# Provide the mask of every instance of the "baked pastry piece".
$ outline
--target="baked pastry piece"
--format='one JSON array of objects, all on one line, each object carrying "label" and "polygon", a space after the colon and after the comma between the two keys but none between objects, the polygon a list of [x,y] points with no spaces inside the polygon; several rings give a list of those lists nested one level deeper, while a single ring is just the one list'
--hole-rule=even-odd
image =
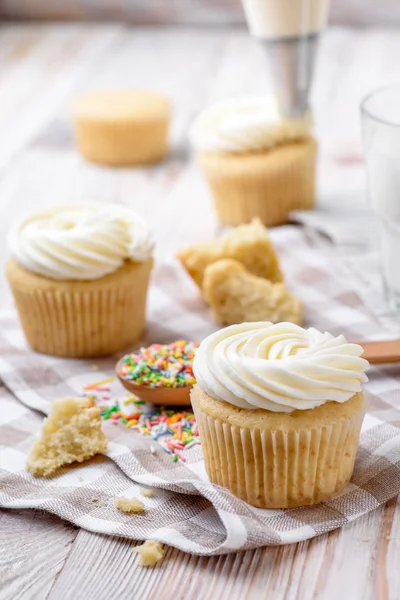
[{"label": "baked pastry piece", "polygon": [[194,371],[197,382],[192,391],[191,399],[200,435],[206,470],[211,481],[228,489],[244,501],[261,508],[291,508],[327,501],[344,489],[352,475],[365,408],[362,389],[368,362],[360,357],[364,351],[360,346],[348,343],[343,335],[337,337],[311,329],[306,330],[291,323],[276,324],[257,322],[230,326],[212,334],[201,343],[194,360]]},{"label": "baked pastry piece", "polygon": [[153,242],[146,223],[129,208],[115,204],[85,203],[51,208],[19,222],[11,230],[8,237],[10,257],[6,265],[6,273],[15,301],[21,323],[28,343],[35,351],[56,356],[81,358],[105,355],[120,351],[136,343],[142,336],[146,320],[146,299],[152,265]]},{"label": "baked pastry piece", "polygon": [[155,163],[161,160],[166,156],[168,149],[168,134],[171,105],[169,99],[158,93],[127,89],[114,91],[99,91],[84,93],[76,98],[73,105],[73,112],[75,135],[78,149],[86,160],[99,164],[112,165],[141,165]]},{"label": "baked pastry piece", "polygon": [[317,144],[312,135],[312,121],[309,114],[299,117],[286,117],[274,96],[248,96],[229,100],[207,108],[195,119],[190,131],[190,136],[201,169],[209,186],[220,221],[226,225],[236,225],[247,222],[254,217],[259,217],[266,226],[274,226],[287,222],[291,211],[296,210],[312,209],[315,202],[315,180]]},{"label": "baked pastry piece", "polygon": [[222,259],[208,266],[205,270],[203,282],[203,294],[205,299],[210,305],[216,322],[222,325],[229,325],[242,322],[269,321],[273,323],[284,321],[300,324],[302,317],[302,305],[300,300],[288,291],[283,283],[275,283],[249,273],[242,264],[235,260],[229,259]]},{"label": "baked pastry piece", "polygon": [[59,467],[76,462],[82,462],[100,453],[104,453],[107,448],[107,440],[101,428],[101,412],[92,398],[67,398],[58,400],[52,404],[50,416],[44,421],[40,438],[34,445],[27,459],[27,470],[36,476],[51,476]]},{"label": "baked pastry piece", "polygon": [[201,288],[205,269],[209,265],[223,258],[235,259],[244,265],[250,273],[274,282],[282,281],[283,277],[280,268],[278,258],[267,230],[258,218],[254,218],[251,223],[239,226],[225,234],[220,240],[195,244],[179,252],[177,256],[197,285]]}]

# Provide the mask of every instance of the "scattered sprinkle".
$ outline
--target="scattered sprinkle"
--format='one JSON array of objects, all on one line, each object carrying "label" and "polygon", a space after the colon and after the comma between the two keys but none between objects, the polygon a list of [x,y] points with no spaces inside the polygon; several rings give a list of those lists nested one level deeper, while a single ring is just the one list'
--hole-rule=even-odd
[{"label": "scattered sprinkle", "polygon": [[154,497],[154,493],[153,489],[149,488],[142,488],[140,491],[142,496],[147,497]]},{"label": "scattered sprinkle", "polygon": [[134,548],[132,552],[140,554],[139,565],[147,567],[153,567],[163,558],[165,551],[164,553],[163,545],[159,542],[151,540],[147,540],[141,545]]},{"label": "scattered sprinkle", "polygon": [[144,504],[140,500],[133,498],[134,499],[120,498],[115,498],[115,507],[119,510],[123,512],[130,513],[140,513],[144,511]]},{"label": "scattered sprinkle", "polygon": [[160,387],[173,388],[179,388],[193,385],[195,382],[193,371],[193,360],[195,352],[199,344],[195,342],[191,342],[184,340],[178,340],[168,345],[154,344],[146,348],[142,347],[139,352],[125,355],[119,363],[118,371],[118,375],[125,380],[132,381],[136,384],[156,388]]},{"label": "scattered sprinkle", "polygon": [[[158,448],[170,455],[172,461],[186,462],[185,451],[200,443],[200,439],[194,413],[188,411],[162,407],[155,407],[141,400],[135,394],[116,395],[108,384],[113,378],[108,379],[86,385],[83,390],[83,395],[94,400],[101,409],[102,420],[108,420],[114,425],[121,423],[136,433],[149,438],[154,442],[150,446],[150,453],[154,456],[158,454]],[[116,381],[118,387],[120,382]]]},{"label": "scattered sprinkle", "polygon": [[95,383],[90,384],[85,386],[84,389],[87,390],[95,390],[105,384],[113,382],[115,379],[114,377],[111,377],[104,379]]}]

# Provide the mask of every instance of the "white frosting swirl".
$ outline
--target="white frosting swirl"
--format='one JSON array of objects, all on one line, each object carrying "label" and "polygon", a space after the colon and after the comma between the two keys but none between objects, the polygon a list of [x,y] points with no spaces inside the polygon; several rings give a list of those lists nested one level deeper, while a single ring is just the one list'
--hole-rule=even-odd
[{"label": "white frosting swirl", "polygon": [[196,351],[194,362],[194,372],[197,382],[204,391],[217,400],[225,401],[238,407],[248,409],[260,408],[275,412],[289,412],[315,408],[329,401],[345,402],[361,389],[361,383],[368,380],[364,372],[370,365],[361,356],[363,349],[357,344],[348,343],[343,335],[335,337],[328,333],[322,333],[312,328],[306,330],[291,323],[272,324],[268,322],[257,322],[233,325],[208,336]]},{"label": "white frosting swirl", "polygon": [[193,123],[190,132],[190,140],[197,151],[207,153],[238,153],[259,151],[270,149],[278,144],[308,137],[311,130],[311,119],[309,115],[299,118],[284,118],[280,112],[278,104],[273,96],[256,96],[237,98],[217,104],[200,113]]},{"label": "white frosting swirl", "polygon": [[117,270],[127,260],[141,262],[147,260],[152,255],[153,245],[147,226],[144,221],[130,209],[115,204],[86,203],[81,204],[58,207],[36,214],[13,227],[8,237],[8,243],[11,256],[23,267],[32,272],[52,279],[63,280],[91,280],[100,278]]}]

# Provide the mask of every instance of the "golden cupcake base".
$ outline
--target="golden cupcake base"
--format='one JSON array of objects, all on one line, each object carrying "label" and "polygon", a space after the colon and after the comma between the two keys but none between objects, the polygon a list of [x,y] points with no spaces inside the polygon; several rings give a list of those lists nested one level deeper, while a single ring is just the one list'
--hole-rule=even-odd
[{"label": "golden cupcake base", "polygon": [[161,161],[166,155],[168,151],[168,134],[170,113],[171,109],[169,100],[160,94],[130,90],[123,91],[95,92],[84,94],[76,98],[73,109],[75,136],[78,149],[86,160],[99,164],[115,166],[152,164]]},{"label": "golden cupcake base", "polygon": [[243,154],[222,154],[200,153],[199,162],[207,180],[215,202],[215,207],[221,222],[226,225],[236,225],[249,222],[256,216],[267,226],[274,226],[287,223],[290,211],[312,209],[315,204],[315,179],[317,144],[313,137],[306,140],[281,145],[268,151]]},{"label": "golden cupcake base", "polygon": [[200,434],[206,470],[211,481],[228,489],[239,498],[256,507],[274,509],[292,508],[319,503],[331,499],[347,486],[352,475],[364,413],[364,400],[361,392],[345,403],[329,402],[315,409],[288,413],[274,413],[263,410],[243,410],[229,404],[215,400],[208,395],[197,385],[192,392],[191,399]]},{"label": "golden cupcake base", "polygon": [[152,259],[139,263],[128,261],[116,271],[100,279],[89,281],[63,281],[47,279],[26,270],[12,259],[7,262],[6,272],[14,297],[22,326],[29,345],[38,352],[63,357],[93,357],[105,355],[120,351],[136,343],[142,336],[145,326],[145,315],[147,291],[152,264]]}]

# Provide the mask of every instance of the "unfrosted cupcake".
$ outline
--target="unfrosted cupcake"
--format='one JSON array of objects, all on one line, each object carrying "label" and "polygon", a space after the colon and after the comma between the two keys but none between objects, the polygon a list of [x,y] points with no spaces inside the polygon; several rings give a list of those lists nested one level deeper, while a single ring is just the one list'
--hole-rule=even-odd
[{"label": "unfrosted cupcake", "polygon": [[168,134],[171,104],[168,98],[156,92],[133,90],[125,90],[88,92],[80,95],[74,100],[73,107],[74,128],[77,145],[84,158],[91,162],[108,165],[139,165],[159,162],[166,156],[168,149]]},{"label": "unfrosted cupcake", "polygon": [[272,226],[287,222],[289,211],[313,208],[315,203],[315,173],[317,145],[311,134],[311,121],[309,115],[302,118],[285,118],[280,114],[278,106],[272,96],[233,99],[213,106],[200,114],[193,124],[190,134],[191,141],[197,153],[199,163],[207,180],[214,199],[217,212],[222,223],[232,225],[248,222],[258,216],[265,225]]},{"label": "unfrosted cupcake", "polygon": [[26,338],[33,349],[42,353],[68,357],[84,357],[104,355],[115,352],[135,343],[142,335],[145,325],[145,312],[148,283],[153,262],[152,257],[153,244],[146,224],[138,215],[123,206],[88,203],[53,208],[35,215],[16,225],[9,234],[8,243],[11,256],[5,268]]},{"label": "unfrosted cupcake", "polygon": [[367,379],[364,372],[369,364],[361,356],[363,350],[359,345],[348,343],[343,335],[337,337],[311,329],[306,330],[291,323],[273,324],[266,322],[230,326],[211,335],[202,342],[195,355],[194,372],[197,382],[192,392],[192,403],[200,433],[206,469],[212,482],[225,487],[248,503],[261,508],[283,508],[303,506],[329,500],[347,485],[352,475],[364,411],[364,400],[360,384]]}]

